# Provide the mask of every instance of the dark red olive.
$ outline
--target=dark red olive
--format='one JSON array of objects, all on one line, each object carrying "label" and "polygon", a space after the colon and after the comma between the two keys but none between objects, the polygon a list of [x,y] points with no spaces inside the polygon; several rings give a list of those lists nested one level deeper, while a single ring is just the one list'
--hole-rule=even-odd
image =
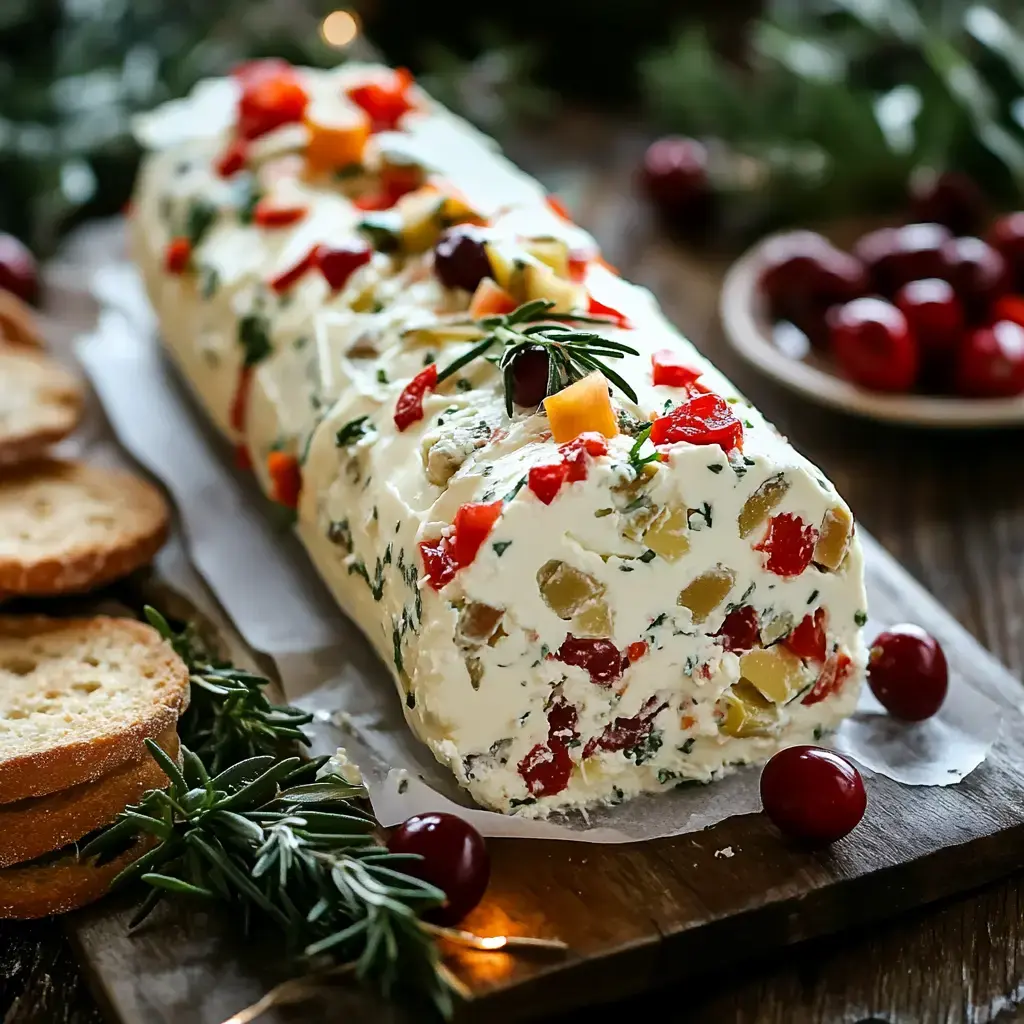
[{"label": "dark red olive", "polygon": [[411,817],[390,835],[387,844],[390,853],[417,854],[423,859],[402,862],[400,870],[435,886],[445,893],[448,901],[444,906],[430,913],[430,917],[439,923],[451,925],[457,923],[479,903],[487,887],[490,875],[490,859],[484,840],[476,829],[462,818],[443,812],[433,812]]},{"label": "dark red olive", "polygon": [[987,205],[982,191],[970,177],[962,173],[949,171],[939,173],[929,168],[921,168],[912,175],[909,191],[912,218],[919,222],[935,222],[947,227],[955,235],[974,235],[986,220]]},{"label": "dark red olive", "polygon": [[492,269],[482,234],[477,229],[466,224],[448,229],[436,244],[434,252],[434,270],[444,287],[463,289],[472,293],[483,279],[492,275]]},{"label": "dark red olive", "polygon": [[25,245],[14,236],[6,233],[0,233],[0,289],[9,291],[25,302],[34,302],[38,294],[38,272],[35,258]]},{"label": "dark red olive", "polygon": [[871,646],[868,668],[868,680],[871,690],[879,701],[893,716],[909,721],[920,721],[936,714],[945,700],[948,688],[948,669],[945,656],[937,640],[918,625],[900,624],[880,634]]},{"label": "dark red olive", "polygon": [[862,237],[854,247],[854,253],[866,266],[874,288],[885,297],[892,297],[899,288],[910,281],[934,277],[945,278],[946,266],[942,250],[942,245],[952,237],[949,230],[938,223],[915,223],[896,228],[881,228]]},{"label": "dark red olive", "polygon": [[527,407],[539,406],[547,395],[549,360],[547,352],[541,345],[521,348],[513,355],[512,364],[513,400],[516,405]]},{"label": "dark red olive", "polygon": [[801,841],[816,844],[833,842],[846,836],[862,820],[866,807],[866,794],[860,773],[847,759],[831,750],[809,745],[787,747],[776,753],[765,765],[760,778],[760,792],[764,812],[784,834]]}]

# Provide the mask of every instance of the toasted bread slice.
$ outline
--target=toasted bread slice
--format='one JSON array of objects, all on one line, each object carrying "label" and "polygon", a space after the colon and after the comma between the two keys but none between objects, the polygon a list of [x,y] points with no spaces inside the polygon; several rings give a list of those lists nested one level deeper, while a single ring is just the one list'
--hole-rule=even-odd
[{"label": "toasted bread slice", "polygon": [[33,309],[11,292],[0,289],[0,342],[16,345],[37,348],[45,347]]},{"label": "toasted bread slice", "polygon": [[51,357],[44,353],[26,348],[0,346],[0,463],[9,463],[39,457],[47,447],[70,434],[81,419],[83,405],[83,391],[76,378]]},{"label": "toasted bread slice", "polygon": [[48,596],[86,591],[116,579],[148,563],[166,539],[168,524],[167,505],[158,491],[148,483],[127,473],[75,462],[47,459],[18,465],[0,477],[0,592],[7,595]]},{"label": "toasted bread slice", "polygon": [[[142,760],[126,764],[93,782],[86,782],[46,796],[0,805],[0,868],[33,860],[50,851],[57,850],[112,822],[128,805],[137,803],[148,790],[166,787],[169,780],[148,752]],[[172,729],[157,737],[156,741],[173,759],[178,759],[180,748],[176,732]]]},{"label": "toasted bread slice", "polygon": [[0,919],[34,919],[77,909],[97,900],[108,893],[113,878],[155,844],[155,838],[147,836],[140,838],[122,855],[102,865],[78,860],[76,848],[72,847],[60,856],[47,859],[45,863],[33,863],[0,870]]},{"label": "toasted bread slice", "polygon": [[61,620],[35,616],[0,616],[0,804],[42,796],[100,778],[128,762],[137,762],[148,754],[143,740],[172,730],[188,703],[189,677],[186,666],[152,627],[127,619],[101,617]]}]

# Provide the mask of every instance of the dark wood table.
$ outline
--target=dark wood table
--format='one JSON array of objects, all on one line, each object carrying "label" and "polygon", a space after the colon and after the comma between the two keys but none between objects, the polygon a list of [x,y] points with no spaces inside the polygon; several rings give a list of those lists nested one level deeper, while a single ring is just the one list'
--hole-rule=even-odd
[{"label": "dark wood table", "polygon": [[[644,140],[639,133],[581,114],[515,141],[510,155],[565,197],[579,221],[597,236],[608,259],[633,280],[654,290],[672,320],[720,365],[798,447],[825,469],[866,527],[986,646],[1020,677],[1024,663],[1024,431],[945,433],[873,425],[810,406],[763,380],[738,362],[723,339],[717,316],[718,286],[730,256],[685,250],[665,237],[632,191],[632,173]],[[1024,878],[1014,877],[976,893],[938,904],[869,931],[807,943],[764,962],[724,965],[705,981],[689,981],[656,996],[631,1001],[622,1011],[647,1018],[669,1006],[671,1021],[848,1024],[855,1022],[1024,1022]],[[91,1024],[101,1019],[82,981],[58,922],[0,926],[0,1013],[4,1024],[58,1021]],[[571,1019],[590,1022],[596,1015],[592,1009]]]}]

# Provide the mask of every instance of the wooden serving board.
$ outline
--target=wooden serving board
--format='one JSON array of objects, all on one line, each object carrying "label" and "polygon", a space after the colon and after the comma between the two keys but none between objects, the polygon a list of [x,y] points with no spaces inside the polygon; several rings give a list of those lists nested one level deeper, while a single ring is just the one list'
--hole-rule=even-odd
[{"label": "wooden serving board", "polygon": [[[528,956],[451,950],[448,962],[466,992],[458,1014],[463,1020],[513,1020],[561,1012],[635,993],[811,938],[859,926],[978,885],[1024,866],[1024,719],[1008,708],[1003,736],[986,761],[960,784],[946,788],[904,787],[880,775],[868,779],[869,807],[865,819],[850,837],[826,849],[810,851],[785,843],[762,815],[739,816],[699,833],[622,847],[533,840],[490,840],[493,879],[485,901],[464,924],[480,934],[520,934],[559,938],[570,944],[569,954]],[[132,936],[126,929],[132,906],[115,900],[69,917],[66,925],[100,1001],[118,1021],[218,1024],[251,1005],[291,975],[288,962],[274,934],[240,937],[226,920],[199,907],[166,908]],[[914,620],[940,638],[957,684],[988,693],[1010,676],[870,538],[866,538],[869,603],[877,621]],[[304,1020],[399,1021],[419,1018],[346,984],[305,988],[299,1009],[275,1006],[261,1020],[288,1020],[294,1012]],[[237,654],[242,640],[222,621],[225,644]]]}]

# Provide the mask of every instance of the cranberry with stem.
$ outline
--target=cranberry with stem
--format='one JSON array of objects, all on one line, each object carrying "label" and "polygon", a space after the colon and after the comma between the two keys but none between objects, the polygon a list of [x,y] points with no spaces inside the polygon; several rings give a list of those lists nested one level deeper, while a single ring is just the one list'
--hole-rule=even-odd
[{"label": "cranberry with stem", "polygon": [[798,745],[778,751],[765,765],[760,778],[760,794],[764,811],[781,832],[794,839],[813,844],[831,843],[849,834],[861,820],[866,808],[866,794],[860,772],[845,758],[831,750],[810,745]]},{"label": "cranberry with stem", "polygon": [[434,270],[444,287],[463,289],[472,293],[484,278],[491,276],[493,272],[482,234],[471,226],[463,225],[447,230],[434,247]]},{"label": "cranberry with stem", "polygon": [[1009,320],[1000,320],[990,325],[973,330],[965,338],[958,352],[954,373],[954,385],[957,392],[965,396],[981,398],[1010,397],[1024,393],[1024,326]]},{"label": "cranberry with stem", "polygon": [[890,303],[877,298],[860,298],[841,307],[834,307],[829,314],[832,350],[845,375],[855,382],[873,390],[898,392],[910,390],[916,380],[919,363],[918,347],[903,313]]},{"label": "cranberry with stem", "polygon": [[444,906],[430,912],[428,916],[440,924],[455,925],[479,903],[487,887],[490,875],[490,859],[484,840],[474,827],[458,816],[441,811],[412,816],[391,834],[387,842],[388,850],[394,854],[417,854],[423,859],[403,861],[398,870],[435,886],[445,893],[448,901]]},{"label": "cranberry with stem", "polygon": [[9,291],[26,303],[34,302],[38,294],[38,273],[35,258],[27,247],[13,235],[0,232],[0,289]]},{"label": "cranberry with stem", "polygon": [[880,634],[871,646],[867,671],[869,685],[875,696],[892,716],[912,722],[930,718],[940,710],[948,691],[948,669],[945,656],[937,640],[922,628],[911,624],[899,624]]}]

